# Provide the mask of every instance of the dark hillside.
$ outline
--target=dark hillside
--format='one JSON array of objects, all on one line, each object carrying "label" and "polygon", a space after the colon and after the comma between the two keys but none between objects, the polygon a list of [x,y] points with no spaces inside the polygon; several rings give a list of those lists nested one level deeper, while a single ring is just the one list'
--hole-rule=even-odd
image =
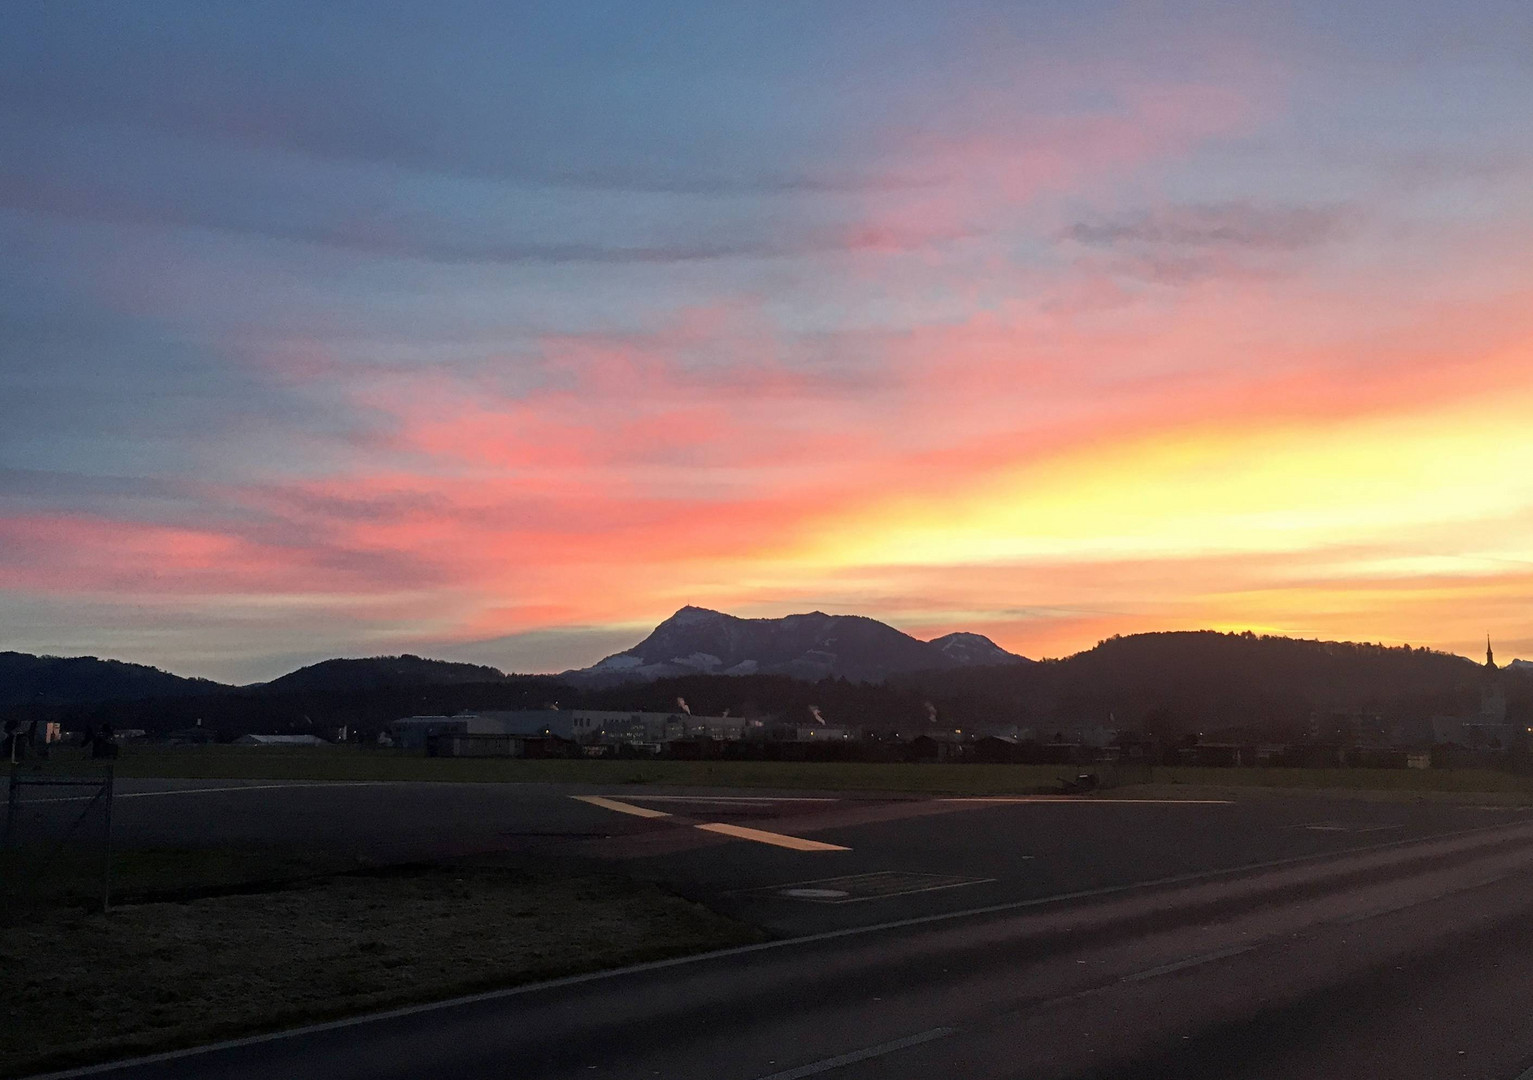
[{"label": "dark hillside", "polygon": [[833,678],[810,682],[783,675],[721,676],[694,675],[592,691],[579,695],[579,707],[617,710],[672,711],[680,697],[696,715],[720,715],[727,709],[731,715],[753,717],[776,716],[786,724],[805,725],[813,723],[810,707],[817,708],[828,725],[909,729],[926,721],[925,699],[919,690]]},{"label": "dark hillside", "polygon": [[264,689],[231,689],[201,697],[162,698],[50,707],[35,706],[17,713],[24,719],[56,720],[72,731],[107,722],[119,729],[137,728],[159,735],[199,725],[229,739],[242,733],[314,733],[328,738],[341,725],[369,739],[394,719],[415,714],[445,714],[482,709],[508,710],[546,707],[574,692],[550,676],[503,677],[498,682],[381,687],[363,689],[274,692]]},{"label": "dark hillside", "polygon": [[923,673],[897,681],[925,691],[956,716],[972,720],[1001,715],[1019,723],[1106,723],[1176,734],[1228,727],[1252,727],[1299,735],[1315,715],[1354,711],[1399,720],[1421,720],[1438,713],[1459,714],[1473,710],[1481,669],[1463,657],[1423,649],[1200,631],[1145,634],[1112,638],[1072,657],[1027,666]]},{"label": "dark hillside", "polygon": [[427,659],[410,654],[359,659],[332,659],[301,668],[252,689],[271,694],[318,693],[359,693],[380,690],[472,683],[491,683],[505,681],[509,677],[495,667]]},{"label": "dark hillside", "polygon": [[182,677],[149,666],[93,657],[52,657],[13,652],[0,652],[0,710],[30,705],[54,706],[148,697],[174,698],[200,696],[230,689],[222,684],[203,679]]},{"label": "dark hillside", "polygon": [[[161,733],[201,723],[219,733],[319,731],[345,726],[368,737],[397,717],[479,709],[560,708],[672,711],[682,697],[696,715],[774,716],[789,724],[811,724],[810,707],[817,707],[828,724],[915,731],[931,728],[1031,727],[1045,739],[1051,730],[1097,724],[1169,736],[1199,733],[1215,739],[1232,728],[1280,741],[1320,736],[1340,725],[1413,723],[1438,715],[1471,716],[1478,707],[1483,668],[1469,659],[1430,650],[1209,632],[1176,632],[1112,638],[1070,658],[1032,663],[947,668],[898,675],[882,683],[773,674],[684,674],[612,686],[572,685],[555,676],[508,676],[493,668],[426,660],[415,656],[326,661],[261,686],[240,688],[184,679],[150,668],[89,659],[59,660],[0,653],[0,671],[9,671],[4,716],[58,720],[70,729],[104,722]],[[1533,721],[1533,677],[1510,668],[1501,675],[1514,719]]]}]

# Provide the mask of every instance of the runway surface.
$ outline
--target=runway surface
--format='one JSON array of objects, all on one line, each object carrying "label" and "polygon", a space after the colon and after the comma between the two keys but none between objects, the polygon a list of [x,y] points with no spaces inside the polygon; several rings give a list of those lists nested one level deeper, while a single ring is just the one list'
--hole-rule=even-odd
[{"label": "runway surface", "polygon": [[1533,1064],[1533,814],[1517,808],[1255,796],[1230,802],[970,801],[797,792],[584,789],[533,785],[251,785],[146,781],[127,786],[116,819],[122,835],[138,843],[265,843],[297,833],[316,846],[394,856],[492,849],[612,862],[773,928],[787,940],[713,956],[553,984],[111,1069],[110,1077],[641,1077],[858,1080],[874,1077],[1518,1077]]},{"label": "runway surface", "polygon": [[[799,934],[1232,868],[1533,818],[1533,808],[1254,795],[1227,802],[1180,801],[952,799],[859,793],[515,784],[363,783],[161,780],[119,781],[113,832],[122,846],[298,846],[376,861],[403,861],[505,851],[529,856],[594,861],[651,879],[782,934]],[[698,825],[742,828],[827,846],[827,850],[804,851],[701,829]],[[62,815],[75,803],[29,804],[28,813]],[[845,891],[847,896],[787,896],[786,891]]]}]

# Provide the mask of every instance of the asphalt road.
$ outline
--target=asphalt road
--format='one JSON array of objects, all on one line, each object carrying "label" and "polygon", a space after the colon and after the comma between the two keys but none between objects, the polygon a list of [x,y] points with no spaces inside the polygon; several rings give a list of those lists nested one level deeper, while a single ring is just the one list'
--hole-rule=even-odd
[{"label": "asphalt road", "polygon": [[[114,835],[123,846],[300,846],[373,861],[430,859],[499,851],[615,864],[785,934],[799,934],[1232,868],[1533,818],[1533,809],[1420,802],[1377,802],[1295,795],[1243,797],[1231,802],[1017,801],[827,792],[587,787],[565,785],[123,780],[114,806]],[[807,852],[698,829],[722,823],[847,849]],[[24,819],[55,827],[81,804],[47,790],[27,795],[60,800],[27,805]],[[794,887],[847,893],[815,899],[783,895]],[[582,801],[593,796],[638,814]]]},{"label": "asphalt road", "polygon": [[[986,800],[828,792],[587,787],[569,785],[120,780],[112,827],[118,843],[127,847],[305,847],[372,861],[404,861],[500,852],[614,865],[785,935],[802,935],[958,910],[1118,887],[1533,819],[1533,808],[1254,795],[1227,802]],[[58,800],[27,805],[23,817],[41,827],[56,827],[81,804],[47,790],[27,795]],[[699,829],[720,824],[845,849],[805,851]]]},{"label": "asphalt road", "polygon": [[[1533,822],[1509,823],[1505,812],[1323,804],[1327,817],[1301,820],[1318,805],[1302,800],[1191,806],[1005,804],[813,830],[810,814],[783,814],[771,820],[853,850],[800,852],[745,840],[710,845],[630,860],[669,867],[752,853],[810,861],[851,859],[859,850],[937,860],[921,865],[971,872],[984,851],[1036,849],[1020,870],[1004,870],[1019,892],[984,911],[960,912],[953,899],[981,900],[977,885],[817,908],[895,914],[916,897],[943,897],[943,909],[881,922],[866,913],[842,929],[705,957],[589,977],[245,1042],[100,1073],[122,1080],[316,1078],[660,1077],[759,1080],[910,1078],[1197,1078],[1454,1077],[1514,1080],[1533,1064],[1533,1031],[1526,1005],[1533,987]],[[1169,857],[1183,839],[1183,866],[1205,854],[1270,855],[1285,862],[1262,869],[1187,871],[1174,883],[1093,885],[1114,876],[1095,862],[1111,846],[1120,877]],[[1100,890],[1059,900],[1023,895],[1035,863],[1057,860],[1046,882]],[[638,839],[696,825],[634,815],[631,836]],[[923,831],[896,843],[889,832],[913,824]],[[1346,821],[1390,828],[1343,832]]]},{"label": "asphalt road", "polygon": [[[1516,808],[1262,796],[1228,802],[998,801],[830,793],[573,788],[568,786],[124,781],[113,824],[129,845],[294,844],[387,859],[503,850],[617,864],[778,930],[787,940],[756,948],[416,1010],[105,1071],[124,1080],[194,1077],[691,1077],[787,1080],[880,1077],[1518,1077],[1533,1064],[1533,1024],[1524,1015],[1533,987],[1533,813]],[[50,801],[26,813],[57,820],[79,804]]]}]

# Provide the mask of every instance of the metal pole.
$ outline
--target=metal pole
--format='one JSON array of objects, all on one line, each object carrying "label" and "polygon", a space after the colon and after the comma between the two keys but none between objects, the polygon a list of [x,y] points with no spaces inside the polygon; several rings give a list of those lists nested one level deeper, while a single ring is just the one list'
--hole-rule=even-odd
[{"label": "metal pole", "polygon": [[0,876],[0,897],[6,909],[0,915],[8,917],[13,914],[12,908],[20,906],[22,894],[27,884],[25,876],[21,874],[21,858],[18,850],[13,857],[13,840],[19,833],[18,817],[21,804],[19,792],[22,780],[14,766],[8,780],[7,809],[3,837],[0,841],[0,853],[7,863],[4,874]]},{"label": "metal pole", "polygon": [[103,893],[102,899],[103,905],[102,910],[105,915],[110,909],[112,846],[112,809],[114,789],[114,766],[109,764],[106,768],[103,791],[105,796],[104,814],[105,818],[104,831],[103,877],[102,881]]},{"label": "metal pole", "polygon": [[0,846],[6,850],[10,849],[19,803],[18,796],[19,778],[15,769],[13,768],[8,779],[7,811],[3,837],[3,842]]}]

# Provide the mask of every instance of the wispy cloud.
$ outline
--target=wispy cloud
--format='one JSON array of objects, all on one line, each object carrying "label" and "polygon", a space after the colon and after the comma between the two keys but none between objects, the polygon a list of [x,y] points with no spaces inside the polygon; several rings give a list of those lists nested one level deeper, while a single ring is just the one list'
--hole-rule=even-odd
[{"label": "wispy cloud", "polygon": [[912,251],[964,238],[966,232],[894,227],[801,226],[769,232],[745,222],[692,237],[683,234],[700,230],[683,228],[654,243],[547,242],[505,234],[505,225],[492,228],[417,211],[339,214],[329,221],[283,220],[284,210],[266,216],[250,205],[218,209],[177,202],[146,203],[112,191],[72,191],[60,184],[28,184],[0,178],[0,209],[55,215],[67,219],[140,226],[208,230],[242,236],[324,247],[369,256],[449,264],[516,265],[564,264],[663,265],[738,259],[780,259],[861,251]]},{"label": "wispy cloud", "polygon": [[1289,251],[1305,248],[1337,239],[1358,215],[1353,208],[1341,206],[1306,207],[1260,206],[1247,201],[1217,204],[1189,205],[1105,220],[1078,222],[1066,230],[1065,237],[1091,247],[1110,248],[1220,249],[1225,248]]},{"label": "wispy cloud", "polygon": [[[0,592],[38,648],[77,648],[90,634],[164,664],[184,655],[250,668],[317,651],[438,647],[509,667],[582,662],[595,643],[691,601],[760,614],[836,606],[931,629],[979,628],[1028,653],[1063,653],[1110,632],[1213,623],[1452,644],[1470,612],[1502,636],[1520,616],[1533,493],[1515,467],[1529,448],[1532,222],[1522,73],[1399,57],[1372,31],[1322,54],[1293,46],[1291,9],[1212,21],[1203,8],[1010,10],[916,3],[874,23],[835,7],[706,5],[658,33],[650,8],[621,5],[597,25],[562,5],[445,7],[427,23],[403,25],[385,8],[359,19],[284,1],[226,12],[168,0],[148,7],[25,7],[1,41],[0,288]],[[1337,58],[1366,46],[1366,86]]]}]

